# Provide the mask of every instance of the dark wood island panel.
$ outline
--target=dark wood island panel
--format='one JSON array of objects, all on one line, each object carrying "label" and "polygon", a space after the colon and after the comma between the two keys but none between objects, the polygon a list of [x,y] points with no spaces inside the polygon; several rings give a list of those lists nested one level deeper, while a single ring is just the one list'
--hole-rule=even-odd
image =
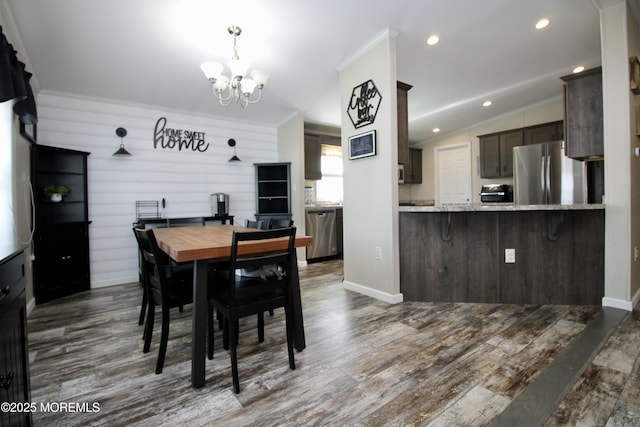
[{"label": "dark wood island panel", "polygon": [[[604,292],[604,209],[579,210],[554,210],[466,211],[400,212],[400,286],[405,301],[439,301],[487,303],[600,305]],[[515,249],[515,263],[505,263],[505,249]]]}]

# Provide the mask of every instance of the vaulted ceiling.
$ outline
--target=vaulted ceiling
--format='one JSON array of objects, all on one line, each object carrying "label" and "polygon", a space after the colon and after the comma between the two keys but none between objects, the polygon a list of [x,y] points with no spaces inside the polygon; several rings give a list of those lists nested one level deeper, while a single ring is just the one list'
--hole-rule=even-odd
[{"label": "vaulted ceiling", "polygon": [[[409,93],[409,129],[411,142],[433,139],[432,129],[437,126],[443,134],[562,95],[561,76],[569,74],[578,64],[589,68],[600,65],[599,17],[590,0],[394,0],[326,0],[322,1],[276,0],[265,1],[157,0],[0,0],[3,12],[17,38],[16,49],[35,75],[35,90],[106,99],[164,109],[277,125],[300,111],[308,122],[339,126],[341,118],[339,68],[387,30],[397,34],[397,79],[414,86]],[[212,60],[226,63],[231,56],[233,40],[226,28],[236,24],[244,30],[238,40],[238,54],[254,68],[271,73],[260,103],[242,109],[239,105],[219,106],[200,68],[202,62]],[[551,21],[545,30],[536,30],[533,25],[544,16]],[[440,42],[432,47],[425,43],[430,34],[439,34]],[[491,107],[482,108],[484,100],[492,100]]]}]

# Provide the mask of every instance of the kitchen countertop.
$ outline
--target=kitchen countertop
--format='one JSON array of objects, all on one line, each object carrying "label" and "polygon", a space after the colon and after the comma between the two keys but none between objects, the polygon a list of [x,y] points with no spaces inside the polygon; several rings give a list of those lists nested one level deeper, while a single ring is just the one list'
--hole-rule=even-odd
[{"label": "kitchen countertop", "polygon": [[342,209],[344,205],[306,205],[305,208],[306,211],[316,211],[329,210]]},{"label": "kitchen countertop", "polygon": [[511,203],[485,203],[481,204],[459,205],[427,206],[399,206],[399,212],[457,212],[510,211],[551,211],[574,210],[592,210],[605,209],[605,204],[583,204],[561,205],[515,205]]}]

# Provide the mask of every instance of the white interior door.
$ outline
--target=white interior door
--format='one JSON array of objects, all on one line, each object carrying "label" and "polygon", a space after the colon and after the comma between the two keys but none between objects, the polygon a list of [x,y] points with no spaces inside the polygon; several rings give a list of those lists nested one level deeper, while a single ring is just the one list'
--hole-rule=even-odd
[{"label": "white interior door", "polygon": [[436,204],[440,205],[447,204],[470,204],[472,199],[471,194],[471,145],[469,142],[451,146],[437,147],[435,151],[435,179],[437,191],[436,196]]}]

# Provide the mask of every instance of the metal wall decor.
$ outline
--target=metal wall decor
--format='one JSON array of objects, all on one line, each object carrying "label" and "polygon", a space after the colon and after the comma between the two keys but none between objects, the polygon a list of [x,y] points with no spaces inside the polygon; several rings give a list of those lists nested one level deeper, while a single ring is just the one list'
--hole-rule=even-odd
[{"label": "metal wall decor", "polygon": [[204,152],[208,150],[210,144],[205,142],[205,132],[192,131],[179,129],[169,128],[166,125],[168,120],[164,117],[160,117],[156,123],[154,131],[154,149],[160,148],[167,149],[172,149],[176,148],[180,151],[189,149],[193,151]]},{"label": "metal wall decor", "polygon": [[352,123],[356,129],[374,123],[377,113],[381,103],[382,97],[371,79],[353,88],[347,111]]},{"label": "metal wall decor", "polygon": [[37,125],[35,123],[31,124],[26,124],[21,121],[20,122],[20,129],[19,131],[22,136],[30,142],[30,143],[35,144],[37,143],[37,131],[36,127]]},{"label": "metal wall decor", "polygon": [[130,154],[125,148],[124,144],[123,139],[127,134],[127,130],[122,127],[118,127],[115,132],[118,137],[120,137],[121,141],[119,148],[116,152],[113,153],[113,156],[131,156],[131,152]]},{"label": "metal wall decor", "polygon": [[235,149],[236,143],[235,139],[229,139],[228,142],[227,141],[229,147],[233,147],[234,149],[233,155],[232,156],[229,160],[230,161],[240,161],[240,159],[237,154]]}]

